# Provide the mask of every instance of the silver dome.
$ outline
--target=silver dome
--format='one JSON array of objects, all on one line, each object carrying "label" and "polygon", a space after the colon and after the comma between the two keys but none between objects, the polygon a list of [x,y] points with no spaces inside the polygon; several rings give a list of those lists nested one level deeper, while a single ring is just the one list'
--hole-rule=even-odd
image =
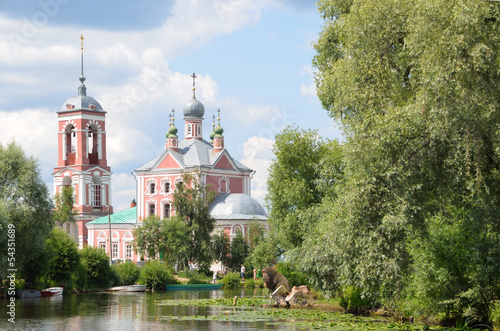
[{"label": "silver dome", "polygon": [[183,113],[185,118],[192,117],[199,118],[203,118],[205,111],[204,105],[193,96],[191,100],[190,100],[184,105],[183,109]]},{"label": "silver dome", "polygon": [[249,220],[253,219],[260,220],[267,220],[267,215],[264,209],[257,200],[246,194],[230,194],[224,193],[217,196],[210,206],[210,215],[217,220],[221,220],[225,219],[230,220]]},{"label": "silver dome", "polygon": [[[89,111],[105,113],[102,107],[97,100],[89,96],[83,95],[77,95],[66,100],[61,107],[57,113],[68,112],[78,110],[87,110]],[[74,106],[73,108],[69,107],[68,109],[68,105]]]}]

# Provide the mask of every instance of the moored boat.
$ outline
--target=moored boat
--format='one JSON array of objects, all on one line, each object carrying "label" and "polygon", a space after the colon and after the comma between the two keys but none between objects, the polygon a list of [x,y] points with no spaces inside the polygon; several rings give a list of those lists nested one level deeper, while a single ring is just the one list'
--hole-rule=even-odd
[{"label": "moored boat", "polygon": [[128,288],[124,291],[129,292],[144,292],[146,289],[146,285],[132,285],[128,286],[125,286]]},{"label": "moored boat", "polygon": [[206,283],[208,284],[167,284],[166,286],[166,290],[213,290],[220,289],[223,285],[223,283],[210,284]]},{"label": "moored boat", "polygon": [[106,290],[108,291],[123,291],[127,290],[128,286],[117,286],[115,287],[113,287]]},{"label": "moored boat", "polygon": [[40,298],[41,296],[41,295],[40,291],[36,290],[16,290],[16,297],[21,298]]},{"label": "moored boat", "polygon": [[40,291],[41,297],[50,297],[58,295],[62,295],[63,293],[64,288],[62,287],[52,287]]}]

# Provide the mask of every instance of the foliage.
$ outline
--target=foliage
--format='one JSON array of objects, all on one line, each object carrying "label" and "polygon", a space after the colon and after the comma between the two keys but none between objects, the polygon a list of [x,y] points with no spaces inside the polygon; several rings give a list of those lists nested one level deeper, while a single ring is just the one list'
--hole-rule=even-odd
[{"label": "foliage", "polygon": [[293,286],[310,285],[306,274],[300,271],[298,267],[290,263],[286,262],[281,262],[276,265],[276,270],[280,273],[287,279],[290,286],[293,287]]},{"label": "foliage", "polygon": [[[278,241],[288,249],[302,243],[302,251],[289,254],[310,275],[314,285],[332,295],[349,285],[361,290],[360,296],[370,302],[381,302],[388,307],[395,307],[401,297],[411,309],[418,310],[426,304],[455,317],[468,316],[486,322],[489,302],[500,297],[500,225],[498,216],[500,203],[500,148],[498,136],[500,124],[500,33],[500,13],[496,4],[486,1],[464,1],[426,0],[406,1],[386,0],[372,1],[321,0],[317,5],[326,21],[315,47],[317,54],[314,59],[318,95],[325,109],[341,125],[346,137],[341,168],[343,178],[315,207],[311,199],[302,219],[314,219],[317,225],[313,230],[305,221],[301,239],[281,234]],[[298,229],[298,216],[278,231]]]},{"label": "foliage", "polygon": [[221,228],[220,231],[212,236],[212,250],[215,261],[221,262],[223,266],[228,266],[230,263],[230,251],[231,247],[230,240],[229,236]]},{"label": "foliage", "polygon": [[268,192],[266,199],[270,210],[268,221],[278,243],[285,250],[296,248],[301,246],[306,234],[316,226],[317,219],[309,217],[305,213],[312,205],[320,203],[327,192],[331,192],[330,187],[342,178],[341,158],[333,158],[334,152],[341,156],[341,149],[336,141],[331,142],[320,139],[316,131],[308,130],[302,130],[295,126],[290,126],[276,136],[273,150],[275,157],[270,167],[268,181]]},{"label": "foliage", "polygon": [[[83,272],[80,269],[80,273],[84,273],[85,285],[85,289],[101,289],[109,287],[113,281],[114,275],[110,266],[110,261],[108,256],[103,249],[88,246],[79,251],[83,269]],[[78,284],[82,285],[81,280]]]},{"label": "foliage", "polygon": [[60,226],[64,223],[69,222],[75,222],[75,215],[78,213],[74,210],[74,206],[73,187],[71,186],[63,186],[61,192],[55,195],[55,209],[53,213],[53,219],[56,224]]},{"label": "foliage", "polygon": [[188,284],[203,284],[207,283],[207,281],[206,277],[198,273],[194,273],[193,277],[189,279]]},{"label": "foliage", "polygon": [[57,284],[62,283],[66,284],[66,288],[71,288],[73,284],[73,276],[77,269],[78,265],[80,262],[80,254],[79,256],[76,242],[67,234],[62,230],[56,227],[53,230],[46,242],[45,248],[48,255],[48,275],[52,281]]},{"label": "foliage", "polygon": [[120,280],[121,285],[132,285],[136,283],[139,278],[140,274],[140,268],[134,263],[130,261],[127,261],[127,262],[112,266],[112,269],[114,269],[118,275]]},{"label": "foliage", "polygon": [[492,301],[490,305],[490,314],[489,312],[490,321],[494,322],[495,323],[500,323],[500,300],[494,300],[496,301]]},{"label": "foliage", "polygon": [[229,264],[228,265],[230,269],[235,271],[240,269],[241,265],[244,263],[245,259],[248,255],[248,245],[246,242],[245,238],[241,232],[238,232],[236,236],[233,239],[231,243]]},{"label": "foliage", "polygon": [[348,312],[355,313],[360,313],[365,310],[369,308],[373,307],[373,303],[366,298],[362,296],[362,292],[360,288],[353,286],[347,286],[342,289],[340,297],[340,306]]},{"label": "foliage", "polygon": [[211,240],[211,234],[214,230],[215,220],[210,215],[209,210],[209,206],[215,197],[216,192],[209,189],[209,187],[203,184],[200,179],[196,174],[183,174],[182,181],[176,184],[176,189],[173,195],[174,206],[177,215],[183,219],[187,226],[190,237],[189,241],[190,245],[188,253],[190,259],[196,262],[200,265],[200,269],[207,271],[212,259],[210,246]]},{"label": "foliage", "polygon": [[241,287],[241,281],[239,273],[233,272],[229,272],[222,278],[223,288],[228,289],[237,289]]},{"label": "foliage", "polygon": [[252,268],[261,269],[274,264],[277,259],[282,253],[279,248],[274,238],[272,233],[268,233],[266,237],[263,238],[245,260],[245,264],[249,264]]},{"label": "foliage", "polygon": [[256,222],[258,221],[257,220],[253,220],[248,227],[248,242],[249,254],[251,254],[256,248],[265,238],[266,231],[265,227],[261,224]]},{"label": "foliage", "polygon": [[164,251],[166,251],[167,261],[181,260],[187,258],[190,240],[189,230],[185,222],[178,216],[175,216],[170,218],[163,220],[164,224],[164,230],[166,234],[165,239]]},{"label": "foliage", "polygon": [[426,232],[410,236],[410,254],[414,262],[408,286],[408,296],[414,299],[414,306],[421,314],[444,309],[447,317],[459,319],[463,317],[473,320],[480,320],[488,315],[492,301],[499,297],[499,289],[494,287],[498,282],[498,274],[500,270],[500,262],[496,258],[500,252],[498,241],[500,237],[488,230],[487,224],[483,224],[482,219],[474,219],[465,209],[450,209],[447,216],[442,215],[428,218]]},{"label": "foliage", "polygon": [[162,263],[161,261],[157,260],[150,260],[140,269],[140,283],[147,285],[147,288],[152,290],[165,289],[165,285],[170,284],[176,284],[177,282],[174,277],[174,272],[173,268],[166,263]]},{"label": "foliage", "polygon": [[250,278],[246,280],[245,279],[244,286],[246,288],[255,288],[256,282],[254,279]]},{"label": "foliage", "polygon": [[[27,157],[21,147],[14,143],[10,143],[6,146],[0,145],[0,224],[3,230],[6,225],[13,225],[15,229],[15,267],[17,271],[17,277],[24,277],[27,283],[32,283],[43,274],[46,261],[46,257],[44,249],[46,239],[49,235],[53,227],[52,216],[52,202],[47,188],[40,174],[38,163],[33,157]],[[7,268],[7,244],[0,247],[0,273],[0,278],[5,276]],[[0,231],[0,243],[7,243],[7,231]]]},{"label": "foliage", "polygon": [[167,262],[174,259],[182,259],[186,257],[190,238],[188,228],[182,219],[176,216],[166,219],[160,220],[158,216],[152,215],[143,220],[143,224],[134,230],[134,238],[136,252],[143,254],[148,258],[153,259],[158,257],[162,254],[165,254]]}]

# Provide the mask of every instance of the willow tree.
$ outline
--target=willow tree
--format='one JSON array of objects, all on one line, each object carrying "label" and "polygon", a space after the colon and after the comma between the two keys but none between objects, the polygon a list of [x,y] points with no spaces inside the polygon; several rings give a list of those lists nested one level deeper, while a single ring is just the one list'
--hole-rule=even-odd
[{"label": "willow tree", "polygon": [[[321,224],[322,234],[308,238],[303,267],[315,275],[316,284],[334,292],[341,284],[361,287],[363,297],[394,306],[403,295],[413,296],[457,314],[465,313],[464,304],[484,318],[484,304],[477,298],[484,297],[483,303],[500,295],[500,240],[500,175],[500,8],[497,3],[481,0],[321,0],[318,5],[325,22],[315,47],[317,54],[314,58],[318,96],[327,112],[342,125],[345,133],[345,181],[341,196],[332,207],[334,211]],[[475,231],[473,238],[467,237],[468,252],[446,251],[449,256],[439,256],[438,237],[433,231],[458,223],[457,229],[448,229],[447,234],[460,236],[469,231]],[[453,289],[443,296],[435,290],[432,280],[440,276],[457,281],[447,284]],[[422,263],[432,263],[443,272],[439,276],[422,267]],[[461,267],[451,264],[462,253],[463,263],[473,265]],[[448,248],[460,246],[452,243]],[[432,248],[425,243],[435,243]]]}]

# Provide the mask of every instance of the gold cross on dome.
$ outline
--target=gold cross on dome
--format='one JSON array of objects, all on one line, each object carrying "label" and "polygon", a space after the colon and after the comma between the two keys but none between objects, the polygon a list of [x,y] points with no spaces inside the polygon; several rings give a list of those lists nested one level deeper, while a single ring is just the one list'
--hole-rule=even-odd
[{"label": "gold cross on dome", "polygon": [[81,49],[83,53],[83,43],[84,39],[85,39],[83,35],[82,35],[78,38],[81,39]]}]

